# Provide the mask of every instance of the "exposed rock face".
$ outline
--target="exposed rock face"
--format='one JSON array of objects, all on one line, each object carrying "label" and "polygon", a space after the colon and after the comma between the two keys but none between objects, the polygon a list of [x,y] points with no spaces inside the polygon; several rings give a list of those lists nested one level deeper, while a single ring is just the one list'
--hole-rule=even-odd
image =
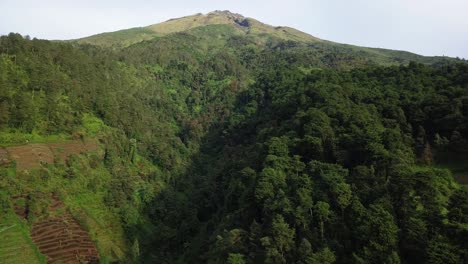
[{"label": "exposed rock face", "polygon": [[248,19],[239,20],[237,19],[235,20],[234,20],[237,24],[243,27],[250,27],[251,24]]},{"label": "exposed rock face", "polygon": [[206,15],[214,15],[225,16],[232,19],[233,20],[242,20],[246,18],[240,14],[229,12],[231,11],[226,10],[222,11],[221,10],[218,10],[211,12]]}]

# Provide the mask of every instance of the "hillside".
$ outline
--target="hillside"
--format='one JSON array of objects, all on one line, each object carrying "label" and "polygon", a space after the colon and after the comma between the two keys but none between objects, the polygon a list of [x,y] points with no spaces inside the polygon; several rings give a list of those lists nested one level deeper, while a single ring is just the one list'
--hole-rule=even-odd
[{"label": "hillside", "polygon": [[363,48],[320,40],[291,29],[281,30],[229,12],[214,12],[172,20],[149,27],[91,37],[88,44],[32,39],[14,33],[0,37],[0,238],[0,242],[0,257],[31,263],[231,263],[467,263],[468,190],[462,178],[467,175],[468,123],[468,63],[448,58],[424,57],[406,52]]}]

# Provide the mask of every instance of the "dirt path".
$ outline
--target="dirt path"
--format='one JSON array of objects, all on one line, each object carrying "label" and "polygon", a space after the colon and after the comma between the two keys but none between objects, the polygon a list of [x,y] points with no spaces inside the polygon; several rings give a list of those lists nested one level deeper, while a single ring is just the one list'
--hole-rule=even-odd
[{"label": "dirt path", "polygon": [[94,151],[98,149],[98,144],[96,139],[89,139],[87,140],[78,140],[56,143],[37,143],[19,146],[7,147],[3,149],[0,149],[0,159],[7,159],[15,161],[17,170],[20,171],[38,169],[49,164],[54,164],[54,162],[64,163],[71,155]]}]

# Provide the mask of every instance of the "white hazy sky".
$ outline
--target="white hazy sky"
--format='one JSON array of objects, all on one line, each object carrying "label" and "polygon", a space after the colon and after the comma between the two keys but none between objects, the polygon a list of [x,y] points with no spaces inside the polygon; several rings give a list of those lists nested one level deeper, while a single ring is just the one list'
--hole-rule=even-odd
[{"label": "white hazy sky", "polygon": [[122,29],[159,23],[168,19],[199,13],[205,13],[215,10],[227,10],[247,16],[275,26],[291,26],[320,38],[338,42],[363,46],[405,50],[424,55],[441,55],[468,58],[468,0],[269,0],[265,1],[245,0],[226,1],[222,0],[203,0],[191,1],[169,0],[47,0],[0,0],[0,35],[16,32],[33,37],[49,39],[71,39]]}]

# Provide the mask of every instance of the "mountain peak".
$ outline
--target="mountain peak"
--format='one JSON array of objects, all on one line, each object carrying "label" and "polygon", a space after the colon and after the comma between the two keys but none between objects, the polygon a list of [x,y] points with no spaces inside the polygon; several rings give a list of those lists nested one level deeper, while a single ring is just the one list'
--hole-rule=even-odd
[{"label": "mountain peak", "polygon": [[214,14],[218,15],[235,16],[243,16],[237,13],[234,13],[228,10],[215,10],[213,11],[212,11],[208,13],[207,14],[207,15]]},{"label": "mountain peak", "polygon": [[240,14],[231,12],[232,11],[226,10],[217,10],[210,12],[205,15],[209,15],[207,16],[213,15],[224,16],[234,18],[244,18],[244,16]]}]

